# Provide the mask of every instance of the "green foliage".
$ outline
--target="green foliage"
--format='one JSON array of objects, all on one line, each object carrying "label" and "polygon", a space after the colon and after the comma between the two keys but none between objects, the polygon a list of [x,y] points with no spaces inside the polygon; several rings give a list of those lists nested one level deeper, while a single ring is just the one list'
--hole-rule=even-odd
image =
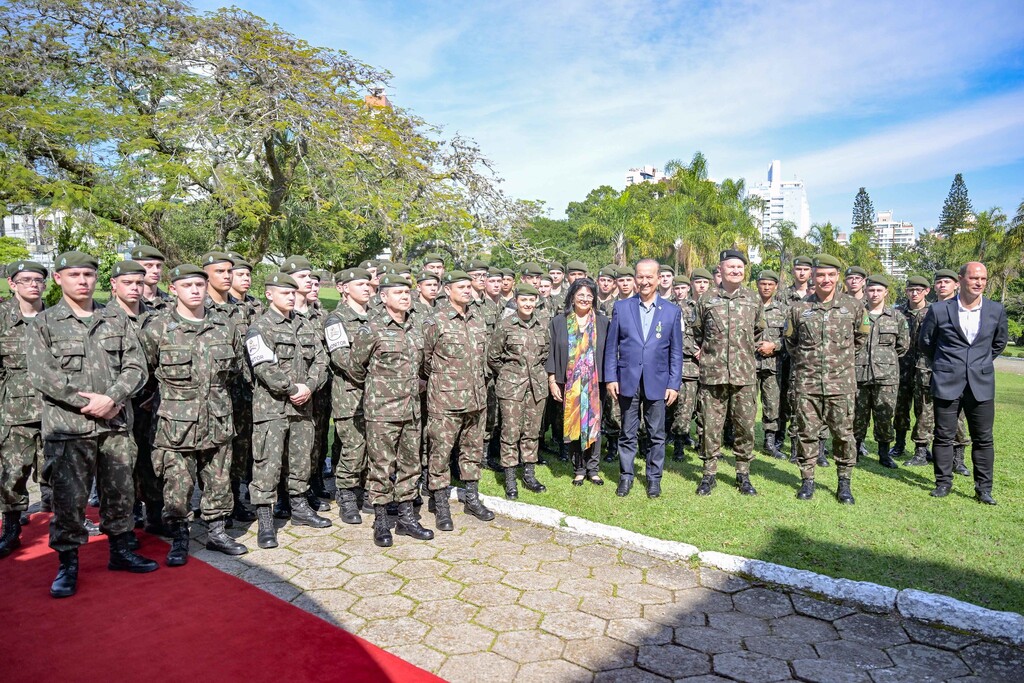
[{"label": "green foliage", "polygon": [[23,240],[17,238],[5,236],[0,238],[0,266],[5,266],[14,261],[26,259],[29,257],[29,252]]},{"label": "green foliage", "polygon": [[938,233],[947,238],[951,238],[959,231],[969,229],[973,209],[968,194],[967,188],[961,173],[957,173],[955,176],[941,212],[937,228]]},{"label": "green foliage", "polygon": [[855,197],[853,208],[851,226],[853,233],[863,233],[870,237],[874,236],[874,224],[876,216],[874,208],[868,193],[864,187],[860,187]]}]

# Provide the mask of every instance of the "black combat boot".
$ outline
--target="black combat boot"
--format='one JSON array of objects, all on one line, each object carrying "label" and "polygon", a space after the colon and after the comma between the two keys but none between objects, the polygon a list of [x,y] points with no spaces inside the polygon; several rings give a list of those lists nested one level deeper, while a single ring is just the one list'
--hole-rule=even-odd
[{"label": "black combat boot", "polygon": [[3,529],[0,535],[0,558],[8,556],[21,545],[20,536],[22,527],[19,512],[5,512],[3,515]]},{"label": "black combat boot", "polygon": [[221,520],[212,521],[209,525],[206,547],[209,550],[214,550],[225,554],[234,556],[246,554],[248,552],[246,546],[237,542],[225,532],[225,523],[222,518]]},{"label": "black combat boot", "polygon": [[504,467],[504,476],[505,498],[508,500],[516,500],[518,497],[517,478],[516,467]]},{"label": "black combat boot", "polygon": [[273,510],[273,516],[278,519],[289,519],[292,514],[291,506],[289,496],[285,487],[279,485],[277,492],[277,500],[274,505]]},{"label": "black combat boot", "polygon": [[818,445],[818,454],[816,462],[817,466],[822,467],[829,467],[830,465],[827,457],[825,440],[819,440]]},{"label": "black combat boot", "polygon": [[696,494],[699,496],[710,496],[712,490],[717,484],[715,475],[705,474],[696,490]]},{"label": "black combat boot", "polygon": [[902,431],[897,431],[895,441],[889,452],[890,457],[896,459],[905,456],[906,440],[906,432]]},{"label": "black combat boot", "polygon": [[785,457],[780,450],[779,446],[776,442],[776,436],[775,432],[765,432],[765,443],[764,445],[766,454],[773,458],[782,459]]},{"label": "black combat boot", "polygon": [[143,505],[142,501],[137,499],[133,505],[133,520],[135,529],[140,529],[144,528],[145,520]]},{"label": "black combat boot", "polygon": [[890,454],[890,445],[886,442],[879,442],[878,447],[879,462],[884,467],[891,469],[898,469],[898,464],[893,459]]},{"label": "black combat boot", "polygon": [[399,512],[396,527],[396,533],[399,535],[405,535],[413,538],[417,540],[433,540],[434,534],[431,530],[424,528],[414,515],[414,509],[411,501],[406,501],[399,504]]},{"label": "black combat boot", "polygon": [[337,489],[337,499],[340,517],[343,522],[347,524],[361,524],[362,520],[357,498],[356,489]]},{"label": "black combat boot", "polygon": [[232,480],[231,484],[233,501],[233,507],[230,515],[231,519],[245,523],[250,523],[256,520],[256,515],[246,507],[243,501],[243,497],[240,492],[241,484],[240,480]]},{"label": "black combat boot", "polygon": [[618,447],[617,438],[611,438],[609,437],[607,441],[607,451],[602,461],[608,463],[618,462]]},{"label": "black combat boot", "polygon": [[803,479],[801,486],[796,496],[800,500],[811,500],[813,497],[815,489],[815,483],[813,478],[808,479]]},{"label": "black combat boot", "polygon": [[258,547],[266,549],[278,547],[277,534],[272,513],[271,506],[267,505],[261,505],[256,508],[257,522],[258,522],[257,541]]},{"label": "black combat boot", "polygon": [[791,463],[798,463],[798,442],[795,436],[791,440],[791,445],[789,461]]},{"label": "black combat boot", "polygon": [[140,543],[133,529],[126,533],[126,544],[129,550],[135,551],[140,547]]},{"label": "black combat boot", "polygon": [[317,528],[324,528],[332,526],[332,522],[328,519],[318,515],[312,510],[303,496],[293,496],[291,500],[292,513],[291,518],[291,524],[298,526],[307,526]]},{"label": "black combat boot", "polygon": [[473,516],[482,521],[492,521],[495,517],[494,513],[487,508],[479,498],[477,481],[470,481],[465,484],[464,512]]},{"label": "black combat boot", "polygon": [[331,497],[325,486],[322,470],[318,467],[314,469],[314,471],[310,479],[310,488],[315,495],[319,498],[326,499],[330,499]]},{"label": "black combat boot", "polygon": [[330,504],[326,501],[322,500],[313,490],[311,487],[306,492],[303,497],[308,507],[315,512],[330,510]]},{"label": "black combat boot", "polygon": [[158,505],[146,505],[146,515],[147,521],[143,531],[151,534],[165,537],[169,537],[173,535],[172,530],[166,526],[162,518],[162,506]]},{"label": "black combat boot", "polygon": [[445,531],[450,531],[454,528],[449,505],[449,493],[447,487],[442,489],[430,492],[433,503],[435,518],[435,526],[438,530]]},{"label": "black combat boot", "polygon": [[838,478],[838,484],[836,496],[839,503],[847,505],[854,505],[855,501],[851,492],[850,479],[845,477]]},{"label": "black combat boot", "polygon": [[166,562],[167,566],[172,567],[182,566],[187,563],[189,554],[190,537],[189,526],[187,522],[176,522],[172,524],[173,530],[171,537],[171,546],[166,558]]},{"label": "black combat boot", "polygon": [[110,538],[110,549],[108,565],[108,570],[121,571],[127,571],[133,573],[148,573],[158,569],[158,563],[135,553],[129,546],[131,531]]},{"label": "black combat boot", "polygon": [[741,495],[754,496],[758,495],[757,491],[752,485],[750,481],[749,474],[742,474],[738,473],[736,477],[737,486]]},{"label": "black combat boot", "polygon": [[928,450],[926,444],[916,444],[914,456],[903,463],[906,466],[925,466],[929,463],[928,456]]},{"label": "black combat boot", "polygon": [[393,544],[393,538],[390,532],[386,505],[374,505],[374,521],[373,525],[374,539],[374,543],[380,547],[391,547]]},{"label": "black combat boot", "polygon": [[78,549],[65,551],[59,551],[59,569],[55,579],[51,585],[50,593],[53,598],[63,598],[73,596],[76,591],[79,566]]},{"label": "black combat boot", "polygon": [[357,505],[363,514],[373,514],[374,510],[373,506],[370,502],[369,497],[366,495],[365,488],[361,487],[357,487],[355,490],[356,494],[356,499]]},{"label": "black combat boot", "polygon": [[965,465],[965,446],[959,445],[954,446],[953,461],[953,471],[957,474],[965,476],[970,475],[970,472]]},{"label": "black combat boot", "polygon": [[547,490],[545,486],[536,479],[535,472],[535,463],[526,463],[524,466],[523,482],[525,487],[530,491],[536,493],[541,493]]},{"label": "black combat boot", "polygon": [[696,448],[696,443],[689,432],[688,432],[683,435],[683,443],[684,447]]},{"label": "black combat boot", "polygon": [[682,437],[676,436],[673,440],[673,453],[672,460],[676,462],[683,462],[685,459],[684,446]]}]

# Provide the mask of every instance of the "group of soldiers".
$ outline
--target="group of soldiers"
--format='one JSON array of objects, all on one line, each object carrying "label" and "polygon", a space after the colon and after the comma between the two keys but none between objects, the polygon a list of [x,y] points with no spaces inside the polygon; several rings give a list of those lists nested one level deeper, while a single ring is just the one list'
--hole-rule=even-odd
[{"label": "group of soldiers", "polygon": [[[422,540],[434,538],[416,512],[425,494],[438,531],[454,529],[448,500],[453,473],[464,485],[464,512],[487,522],[495,517],[479,498],[478,483],[485,465],[504,472],[506,498],[518,497],[517,480],[534,493],[546,490],[535,476],[544,435],[550,427],[559,459],[567,460],[560,406],[548,365],[551,318],[562,310],[570,283],[591,274],[581,261],[498,269],[479,259],[450,271],[439,254],[425,254],[419,273],[406,264],[371,260],[333,274],[316,270],[304,256],[289,256],[265,282],[265,302],[250,295],[253,266],[236,252],[210,251],[198,263],[166,268],[162,253],[142,245],[111,269],[109,304],[95,302],[98,261],[81,251],[60,254],[52,271],[62,299],[52,307],[42,305],[49,269],[24,260],[7,266],[13,296],[0,306],[0,460],[1,558],[18,549],[32,472],[41,485],[43,510],[53,510],[49,542],[60,558],[53,597],[76,593],[79,546],[97,532],[110,536],[110,569],[150,573],[159,565],[137,553],[136,527],[171,538],[167,566],[187,563],[191,520],[206,522],[208,548],[235,556],[247,550],[225,532],[234,522],[257,522],[259,548],[277,547],[274,517],[317,528],[331,526],[325,478],[333,474],[340,520],[353,525],[372,513],[374,542],[381,547],[393,544],[388,515],[396,516],[395,533]],[[739,492],[756,496],[749,475],[758,397],[762,405],[765,453],[778,459],[788,430],[803,481],[798,498],[813,497],[815,466],[828,466],[825,441],[831,431],[841,502],[853,503],[849,482],[871,421],[883,466],[895,467],[915,413],[913,466],[927,464],[932,430],[927,359],[918,356],[913,343],[932,284],[939,299],[954,296],[958,279],[951,270],[907,280],[907,306],[895,310],[888,302],[890,281],[851,266],[839,291],[840,262],[826,255],[795,258],[791,285],[781,290],[779,274],[761,270],[754,290],[747,288],[746,256],[728,249],[713,270],[696,268],[687,276],[661,266],[658,294],[682,308],[684,360],[679,400],[670,406],[667,423],[677,461],[695,444],[705,467],[697,494],[711,494],[723,442],[733,447]],[[632,268],[608,265],[597,272],[598,312],[611,317],[614,303],[637,292]],[[618,405],[606,400],[602,413],[608,462],[617,460]],[[333,279],[342,299],[330,313],[319,304],[320,282]],[[98,529],[84,515],[90,501],[101,509]]]}]

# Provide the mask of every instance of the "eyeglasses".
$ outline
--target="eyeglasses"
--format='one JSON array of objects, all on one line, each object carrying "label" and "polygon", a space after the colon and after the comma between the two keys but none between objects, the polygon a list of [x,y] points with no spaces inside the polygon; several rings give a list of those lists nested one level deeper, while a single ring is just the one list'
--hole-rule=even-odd
[{"label": "eyeglasses", "polygon": [[46,280],[40,278],[21,278],[12,281],[15,285],[38,286],[42,287]]}]

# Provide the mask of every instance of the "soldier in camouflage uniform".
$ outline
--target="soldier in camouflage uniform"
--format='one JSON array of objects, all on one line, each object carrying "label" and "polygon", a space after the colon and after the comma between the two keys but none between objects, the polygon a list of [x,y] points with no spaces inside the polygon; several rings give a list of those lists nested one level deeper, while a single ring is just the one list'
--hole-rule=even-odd
[{"label": "soldier in camouflage uniform", "polygon": [[690,281],[684,274],[673,277],[673,289],[674,301],[681,309],[682,342],[683,360],[681,384],[677,400],[667,408],[667,431],[673,441],[673,460],[679,462],[685,459],[684,447],[693,445],[690,430],[699,384],[699,369],[696,358],[698,348],[695,337],[695,322],[697,314],[697,303],[689,297]]},{"label": "soldier in camouflage uniform", "polygon": [[[916,333],[928,306],[926,298],[930,290],[930,283],[927,278],[912,275],[907,281],[906,287],[907,301],[896,309],[905,317],[908,327],[909,338],[911,342],[907,353],[900,357],[900,376],[894,420],[895,442],[889,453],[890,457],[897,458],[905,455],[906,437],[911,428],[910,417],[915,399],[915,379],[917,358]],[[922,455],[921,465],[927,464],[926,458]],[[915,464],[911,459],[906,461],[904,465]]]},{"label": "soldier in camouflage uniform", "polygon": [[694,323],[696,340],[700,349],[700,409],[703,417],[704,431],[700,454],[704,464],[702,479],[697,489],[697,495],[709,495],[716,484],[717,466],[727,412],[731,417],[735,436],[736,482],[742,495],[758,495],[749,479],[749,466],[754,457],[754,428],[756,420],[757,387],[756,380],[756,351],[775,351],[771,344],[761,340],[765,325],[761,303],[756,294],[743,286],[747,259],[741,252],[729,249],[720,254],[720,268],[724,278],[721,286],[704,294],[697,304],[697,313]]},{"label": "soldier in camouflage uniform", "polygon": [[803,501],[814,497],[815,445],[820,449],[822,429],[826,427],[831,431],[838,478],[837,499],[842,504],[855,504],[849,481],[857,459],[853,433],[854,395],[856,387],[855,352],[865,341],[870,331],[870,321],[860,301],[838,291],[841,263],[832,256],[820,254],[814,258],[815,293],[791,306],[784,333],[786,348],[792,363],[792,387],[795,400],[794,411],[798,426],[798,447],[802,484],[797,497]]},{"label": "soldier in camouflage uniform", "polygon": [[865,344],[856,356],[856,369],[858,386],[854,428],[858,459],[861,455],[869,420],[873,419],[875,439],[877,443],[880,463],[885,467],[893,469],[899,467],[888,453],[893,439],[892,421],[897,399],[899,376],[899,360],[907,351],[910,345],[909,330],[904,316],[885,303],[889,288],[889,279],[883,275],[872,275],[866,279],[866,292],[867,312],[871,322],[871,331]]},{"label": "soldier in camouflage uniform", "polygon": [[98,264],[95,258],[80,252],[66,252],[55,259],[55,280],[63,293],[60,303],[40,313],[28,335],[28,373],[35,389],[43,395],[42,432],[45,461],[53,491],[54,517],[51,522],[50,546],[59,553],[60,567],[50,590],[53,597],[69,597],[76,592],[78,572],[78,547],[87,541],[84,514],[91,478],[95,472],[100,495],[101,529],[110,537],[109,569],[143,573],[158,569],[157,563],[135,554],[131,548],[137,543],[132,530],[132,510],[134,502],[133,468],[137,450],[131,435],[132,421],[131,398],[147,381],[146,363],[136,330],[126,317],[93,302]]},{"label": "soldier in camouflage uniform", "polygon": [[[712,273],[706,268],[699,267],[692,270],[691,275],[691,298],[694,303],[694,322],[696,319],[696,304],[711,287],[714,281]],[[699,453],[704,431],[703,416],[694,399],[694,418],[696,429],[696,448]],[[695,359],[699,365],[699,345],[695,353]]]},{"label": "soldier in camouflage uniform", "polygon": [[0,536],[0,558],[5,557],[20,546],[21,517],[29,507],[28,479],[34,467],[42,491],[44,507],[51,506],[51,490],[42,473],[43,467],[41,427],[42,399],[31,383],[27,371],[26,355],[29,329],[37,316],[44,308],[42,297],[49,271],[41,264],[31,261],[16,261],[8,266],[8,281],[14,296],[0,305],[0,510],[3,514],[3,530]]},{"label": "soldier in camouflage uniform", "polygon": [[776,297],[779,275],[772,270],[762,270],[758,277],[757,286],[764,312],[765,329],[761,339],[772,344],[772,352],[757,352],[757,382],[762,408],[762,422],[764,433],[764,451],[773,458],[785,458],[780,449],[781,438],[785,436],[779,432],[781,384],[780,371],[785,354],[783,335],[788,307]]},{"label": "soldier in camouflage uniform", "polygon": [[417,494],[416,483],[421,471],[419,450],[421,374],[424,342],[420,328],[407,315],[412,303],[411,282],[401,275],[386,274],[379,279],[383,311],[359,327],[354,338],[346,376],[364,388],[363,407],[366,423],[366,443],[368,458],[367,492],[374,511],[374,543],[382,548],[394,544],[388,525],[387,506],[391,503],[398,503],[397,533],[421,540],[432,540],[433,532],[422,527],[414,514],[413,500]]},{"label": "soldier in camouflage uniform", "polygon": [[674,286],[675,271],[672,267],[666,264],[660,264],[658,274],[658,295],[664,299],[675,303]]},{"label": "soldier in camouflage uniform", "polygon": [[[620,421],[621,415],[618,402],[613,400],[605,392],[601,408],[602,423],[601,428],[603,439],[607,449],[604,459],[606,463],[618,462],[618,436],[621,429]],[[608,265],[600,270],[597,282],[598,286],[598,298],[594,305],[597,310],[610,318],[615,301],[618,300],[619,292],[617,285],[618,268],[613,265]]]},{"label": "soldier in camouflage uniform", "polygon": [[[781,397],[779,427],[776,443],[778,448],[782,448],[788,425],[788,432],[791,442],[791,462],[797,462],[796,420],[792,413],[793,398],[791,387],[791,366],[788,354],[783,354],[779,371],[781,385],[780,392]],[[777,296],[782,304],[790,306],[804,299],[814,291],[813,283],[810,282],[812,271],[812,260],[810,256],[799,255],[794,258],[791,273],[794,282],[778,292]],[[819,460],[818,466],[828,466],[827,460]]]},{"label": "soldier in camouflage uniform", "polygon": [[141,337],[149,364],[158,383],[159,399],[152,455],[154,469],[163,482],[163,516],[171,532],[172,544],[167,556],[168,567],[187,564],[190,535],[188,522],[189,506],[196,477],[202,483],[201,514],[209,529],[206,547],[229,555],[243,555],[248,549],[227,535],[224,524],[233,507],[230,475],[233,429],[231,389],[235,376],[243,372],[242,343],[239,329],[217,313],[204,307],[208,277],[203,270],[191,264],[182,264],[173,269],[170,275],[171,286],[176,298],[175,308],[161,315],[144,328]]},{"label": "soldier in camouflage uniform", "polygon": [[551,285],[551,290],[548,295],[548,307],[558,311],[564,306],[564,301],[569,283],[565,283],[565,269],[561,263],[554,261],[548,264],[547,273],[550,279]]},{"label": "soldier in camouflage uniform", "polygon": [[130,255],[131,259],[142,265],[146,273],[144,279],[142,298],[143,302],[151,309],[158,312],[164,311],[173,305],[173,298],[167,293],[159,289],[158,285],[162,279],[165,257],[160,251],[153,247],[146,245],[141,245],[134,248]]},{"label": "soldier in camouflage uniform", "polygon": [[535,288],[524,284],[517,287],[515,299],[518,305],[518,314],[504,319],[492,335],[488,347],[488,365],[497,378],[495,383],[502,416],[501,441],[501,466],[504,470],[506,499],[518,498],[516,472],[520,459],[524,465],[523,481],[527,489],[534,492],[542,492],[547,489],[536,479],[535,469],[543,410],[548,391],[545,367],[549,345],[547,325],[533,314],[539,294]]},{"label": "soldier in camouflage uniform", "polygon": [[868,274],[866,270],[859,266],[851,266],[846,269],[844,283],[846,293],[856,299],[865,302],[865,293],[866,281]]},{"label": "soldier in camouflage uniform", "polygon": [[[499,461],[501,446],[500,436],[501,432],[500,412],[495,392],[494,375],[488,371],[487,384],[487,401],[484,438],[488,468],[501,472],[502,467]],[[502,317],[504,305],[501,300],[501,288],[503,277],[501,269],[490,267],[485,282],[485,297],[480,301],[486,327],[486,338],[490,339]]]},{"label": "soldier in camouflage uniform", "polygon": [[258,530],[257,544],[262,548],[277,547],[277,540],[270,507],[278,495],[278,486],[284,476],[291,507],[291,524],[321,528],[331,526],[330,520],[319,516],[310,508],[306,496],[309,486],[311,455],[315,435],[312,416],[313,394],[326,382],[327,358],[317,327],[293,311],[299,285],[292,276],[280,272],[267,280],[266,291],[270,305],[265,313],[250,326],[246,338],[246,348],[253,375],[253,475],[250,487],[250,499],[257,508]]},{"label": "soldier in camouflage uniform", "polygon": [[332,411],[338,455],[335,461],[336,497],[342,522],[349,524],[361,524],[360,510],[363,503],[368,464],[366,448],[366,426],[363,405],[363,386],[352,379],[350,364],[352,344],[360,327],[367,323],[367,307],[371,293],[369,272],[359,268],[351,268],[337,274],[336,278],[345,298],[326,319],[324,327],[325,342],[334,376],[332,384]]},{"label": "soldier in camouflage uniform", "polygon": [[484,521],[491,521],[495,515],[480,502],[477,489],[482,458],[486,397],[487,354],[486,345],[486,324],[476,307],[471,306],[471,278],[466,272],[452,271],[446,274],[447,304],[424,324],[424,371],[427,377],[428,432],[430,441],[429,470],[428,484],[435,508],[436,525],[439,530],[450,531],[454,527],[447,506],[451,455],[457,449],[459,473],[466,490],[465,511]]}]

